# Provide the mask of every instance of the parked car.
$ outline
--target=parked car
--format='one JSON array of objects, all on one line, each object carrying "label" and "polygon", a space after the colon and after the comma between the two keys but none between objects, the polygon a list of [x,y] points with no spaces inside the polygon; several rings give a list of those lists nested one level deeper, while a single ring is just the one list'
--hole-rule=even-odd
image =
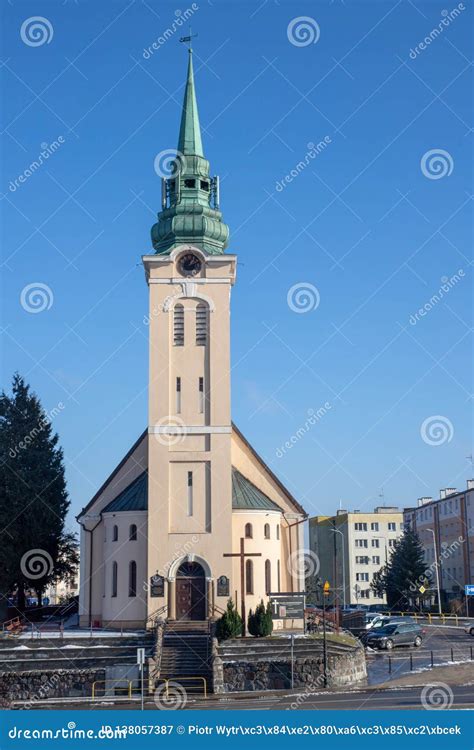
[{"label": "parked car", "polygon": [[364,641],[365,645],[372,648],[392,650],[395,646],[407,645],[419,647],[422,643],[424,631],[421,627],[414,623],[404,622],[389,624],[382,628],[372,629],[365,634]]},{"label": "parked car", "polygon": [[367,630],[375,626],[383,617],[380,613],[374,612],[368,612],[364,614],[365,628]]},{"label": "parked car", "polygon": [[472,636],[474,636],[474,623],[472,622],[465,625],[464,629],[466,633]]}]

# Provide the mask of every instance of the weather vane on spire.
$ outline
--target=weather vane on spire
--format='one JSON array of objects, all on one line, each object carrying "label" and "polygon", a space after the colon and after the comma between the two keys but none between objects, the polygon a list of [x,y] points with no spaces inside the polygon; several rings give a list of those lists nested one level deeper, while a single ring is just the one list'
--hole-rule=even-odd
[{"label": "weather vane on spire", "polygon": [[184,37],[179,38],[179,42],[184,43],[188,43],[188,48],[189,52],[192,52],[192,39],[198,36],[197,34],[192,34],[192,30],[190,26],[189,31],[189,35]]}]

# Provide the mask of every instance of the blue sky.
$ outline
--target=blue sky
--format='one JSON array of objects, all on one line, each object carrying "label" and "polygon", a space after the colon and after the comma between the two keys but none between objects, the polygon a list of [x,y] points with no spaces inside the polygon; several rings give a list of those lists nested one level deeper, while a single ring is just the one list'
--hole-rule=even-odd
[{"label": "blue sky", "polygon": [[[239,255],[238,280],[232,295],[233,416],[237,425],[310,513],[331,513],[338,506],[369,509],[381,502],[405,506],[448,485],[461,488],[473,473],[471,433],[472,350],[470,338],[472,289],[469,249],[472,244],[472,81],[470,77],[472,7],[467,3],[454,18],[442,13],[459,6],[434,2],[202,2],[193,13],[196,82],[205,151],[214,172],[221,175],[221,206],[231,230],[230,251]],[[47,410],[64,405],[54,422],[64,448],[73,513],[77,514],[147,424],[147,289],[139,258],[151,249],[149,233],[160,204],[160,183],[153,166],[157,153],[176,147],[187,58],[175,20],[193,4],[122,2],[67,2],[3,3],[2,133],[3,296],[4,385],[17,368],[35,388]],[[28,308],[29,284],[46,284],[47,309],[33,314]],[[43,44],[27,44],[27,20],[37,15],[45,18]],[[57,141],[60,145],[30,177],[17,181],[44,146]],[[294,312],[294,285],[309,287],[309,311]],[[455,273],[458,277],[422,317],[412,318]],[[326,139],[326,145],[315,158],[308,157],[308,144]],[[168,30],[173,31],[152,55],[142,54]],[[315,425],[306,421],[325,404],[330,404]],[[446,22],[423,50],[418,44]],[[439,162],[428,153],[441,150]]]}]

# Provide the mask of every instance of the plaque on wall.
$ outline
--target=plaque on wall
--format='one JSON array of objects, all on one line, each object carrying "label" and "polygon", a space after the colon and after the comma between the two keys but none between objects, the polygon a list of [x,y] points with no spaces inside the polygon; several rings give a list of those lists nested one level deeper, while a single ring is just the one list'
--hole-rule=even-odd
[{"label": "plaque on wall", "polygon": [[150,580],[150,593],[151,597],[164,597],[164,585],[165,581],[163,576],[157,575],[152,576]]},{"label": "plaque on wall", "polygon": [[225,576],[220,576],[217,580],[217,596],[229,596],[229,578]]}]

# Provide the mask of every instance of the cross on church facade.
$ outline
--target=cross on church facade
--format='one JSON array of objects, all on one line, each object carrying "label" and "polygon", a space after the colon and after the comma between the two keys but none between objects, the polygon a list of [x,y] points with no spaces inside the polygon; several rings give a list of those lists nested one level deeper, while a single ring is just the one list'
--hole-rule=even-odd
[{"label": "cross on church facade", "polygon": [[240,585],[241,591],[241,615],[243,623],[243,630],[242,635],[246,636],[246,620],[245,591],[245,558],[254,557],[262,557],[261,553],[245,553],[245,541],[244,537],[240,537],[240,552],[236,553],[224,553],[223,557],[236,557],[240,558],[240,577],[241,581]]}]

